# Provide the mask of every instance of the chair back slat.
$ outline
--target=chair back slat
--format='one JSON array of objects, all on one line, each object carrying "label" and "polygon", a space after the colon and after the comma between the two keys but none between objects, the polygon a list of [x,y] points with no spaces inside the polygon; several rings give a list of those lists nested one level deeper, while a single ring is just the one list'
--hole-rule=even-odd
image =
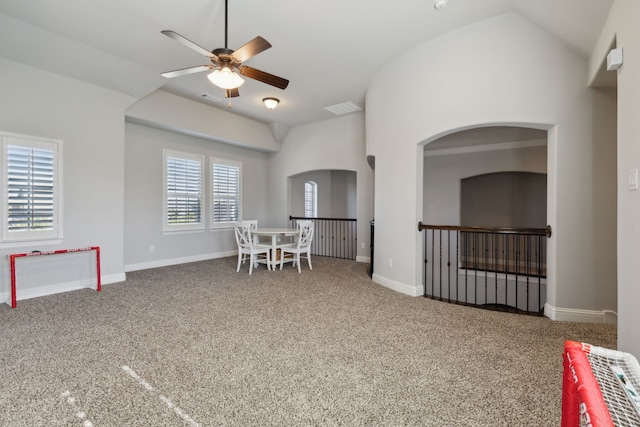
[{"label": "chair back slat", "polygon": [[235,234],[237,243],[239,247],[251,248],[253,243],[252,242],[251,231],[257,228],[257,220],[251,220],[249,221],[240,221],[236,223],[235,228]]},{"label": "chair back slat", "polygon": [[313,221],[299,221],[298,224],[300,231],[298,242],[298,248],[304,248],[310,246],[313,236],[314,230],[314,226]]}]

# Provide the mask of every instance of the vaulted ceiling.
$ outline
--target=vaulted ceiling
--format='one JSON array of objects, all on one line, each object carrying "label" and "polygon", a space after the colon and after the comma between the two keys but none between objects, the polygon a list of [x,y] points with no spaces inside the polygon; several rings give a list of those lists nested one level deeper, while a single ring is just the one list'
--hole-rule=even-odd
[{"label": "vaulted ceiling", "polygon": [[[287,79],[291,82],[285,91],[248,78],[240,89],[240,96],[227,101],[223,91],[210,83],[205,72],[169,79],[160,76],[162,72],[210,63],[206,57],[161,34],[161,30],[173,30],[208,50],[225,47],[225,0],[0,0],[0,56],[12,60],[125,93],[139,99],[158,89],[177,94],[266,123],[276,122],[290,126],[332,118],[334,114],[323,107],[349,102],[364,108],[365,89],[376,70],[402,53],[423,42],[441,34],[486,18],[510,12],[517,13],[556,36],[572,49],[588,59],[614,0],[450,0],[443,10],[435,10],[433,0],[322,0],[228,0],[228,48],[237,49],[258,35],[269,41],[273,47],[245,61],[247,65]],[[275,97],[282,101],[276,110],[266,110],[261,101],[263,97]]]}]

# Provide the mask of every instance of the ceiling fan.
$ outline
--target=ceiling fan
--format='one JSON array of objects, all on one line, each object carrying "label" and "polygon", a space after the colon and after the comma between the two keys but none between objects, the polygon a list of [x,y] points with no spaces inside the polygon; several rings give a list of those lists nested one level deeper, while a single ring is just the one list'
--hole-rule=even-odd
[{"label": "ceiling fan", "polygon": [[210,52],[204,48],[171,30],[164,30],[160,32],[189,48],[208,57],[212,63],[163,73],[162,77],[172,78],[204,71],[213,70],[208,76],[209,80],[215,85],[225,90],[225,98],[239,97],[238,87],[244,82],[240,75],[259,81],[284,90],[289,84],[288,80],[243,64],[243,62],[260,53],[272,47],[268,41],[259,36],[250,41],[235,51],[227,47],[228,36],[227,31],[227,0],[225,0],[225,47],[215,49]]}]

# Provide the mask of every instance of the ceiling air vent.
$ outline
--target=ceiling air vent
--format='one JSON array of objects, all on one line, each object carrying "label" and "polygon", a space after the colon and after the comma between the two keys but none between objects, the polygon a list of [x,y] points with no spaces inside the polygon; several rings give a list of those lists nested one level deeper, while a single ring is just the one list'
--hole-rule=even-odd
[{"label": "ceiling air vent", "polygon": [[330,106],[324,107],[324,109],[336,115],[341,115],[358,111],[362,110],[362,108],[353,102],[349,101]]}]

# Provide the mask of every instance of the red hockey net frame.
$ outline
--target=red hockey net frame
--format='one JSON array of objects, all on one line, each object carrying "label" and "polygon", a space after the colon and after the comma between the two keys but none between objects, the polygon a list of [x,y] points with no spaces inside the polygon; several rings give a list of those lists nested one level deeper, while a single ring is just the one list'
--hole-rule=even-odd
[{"label": "red hockey net frame", "polygon": [[603,427],[640,426],[640,366],[635,357],[631,354],[573,341],[566,341],[564,347],[563,362],[562,409],[562,427],[588,426]]},{"label": "red hockey net frame", "polygon": [[95,257],[96,263],[96,277],[97,281],[96,286],[96,291],[100,291],[101,289],[100,255],[100,246],[92,246],[88,247],[71,249],[63,249],[48,251],[35,251],[26,253],[10,254],[9,256],[10,260],[11,282],[11,308],[15,308],[17,305],[16,280],[16,258],[26,257],[43,256],[60,254],[89,251],[95,251],[96,255]]}]

